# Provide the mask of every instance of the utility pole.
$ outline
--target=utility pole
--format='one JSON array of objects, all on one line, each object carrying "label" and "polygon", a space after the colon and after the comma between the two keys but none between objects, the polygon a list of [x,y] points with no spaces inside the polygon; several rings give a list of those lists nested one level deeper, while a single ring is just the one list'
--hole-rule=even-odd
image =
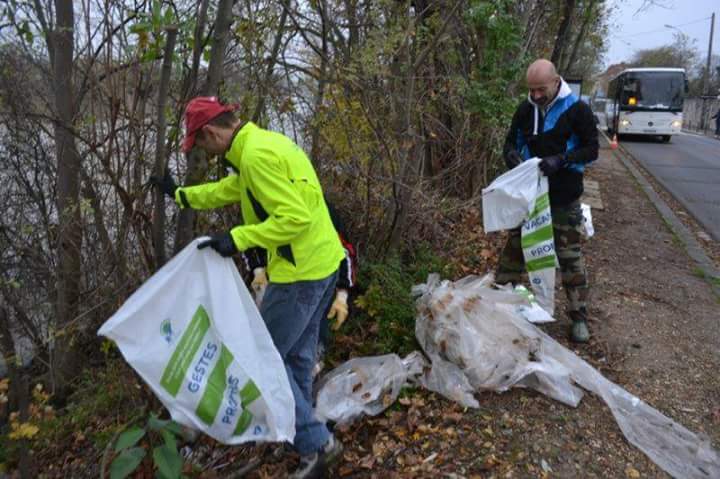
[{"label": "utility pole", "polygon": [[707,114],[707,102],[709,94],[709,87],[711,72],[710,74],[712,51],[713,39],[714,33],[715,13],[713,12],[711,16],[711,21],[707,61],[703,77],[703,85],[702,116],[702,130],[705,131],[708,123],[706,118]]},{"label": "utility pole", "polygon": [[714,31],[715,13],[713,12],[711,16],[711,24],[708,50],[706,68],[704,74],[704,79],[703,91],[704,95],[709,95],[709,86],[711,62],[712,51]]}]

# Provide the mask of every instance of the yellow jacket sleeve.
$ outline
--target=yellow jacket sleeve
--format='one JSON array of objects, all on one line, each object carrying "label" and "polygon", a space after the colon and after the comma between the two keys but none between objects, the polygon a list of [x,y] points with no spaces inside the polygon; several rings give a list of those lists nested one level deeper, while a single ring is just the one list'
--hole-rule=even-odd
[{"label": "yellow jacket sleeve", "polygon": [[186,186],[178,188],[175,193],[175,200],[178,205],[183,208],[188,207],[194,209],[212,209],[239,202],[242,194],[242,188],[237,175],[230,175],[218,181],[192,186]]},{"label": "yellow jacket sleeve", "polygon": [[283,162],[271,151],[267,150],[254,152],[255,157],[250,160],[241,174],[245,174],[253,195],[268,215],[266,219],[258,224],[236,226],[231,232],[237,248],[241,251],[257,246],[267,249],[272,250],[281,245],[289,244],[292,240],[309,227],[311,223],[311,214],[309,209],[286,173]]}]

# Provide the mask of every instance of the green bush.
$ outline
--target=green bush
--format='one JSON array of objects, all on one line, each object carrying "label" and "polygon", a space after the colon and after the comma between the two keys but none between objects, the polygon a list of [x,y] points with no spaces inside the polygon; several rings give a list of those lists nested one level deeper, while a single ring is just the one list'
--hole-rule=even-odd
[{"label": "green bush", "polygon": [[396,254],[381,262],[373,262],[361,265],[358,289],[362,292],[353,303],[359,310],[354,314],[353,325],[364,331],[373,331],[372,335],[359,345],[362,354],[380,354],[393,352],[402,355],[406,354],[418,348],[415,336],[415,308],[410,289],[415,285],[426,281],[428,274],[435,272],[444,277],[452,276],[449,264],[423,244],[416,251],[401,256]]},{"label": "green bush", "polygon": [[[174,479],[182,477],[183,459],[178,451],[177,440],[182,434],[181,426],[170,420],[161,420],[156,416],[151,414],[145,427],[134,426],[127,429],[120,434],[114,446],[114,457],[109,467],[110,479],[124,479],[132,474],[142,463],[148,449],[152,447],[152,463],[157,470],[156,477],[160,479]],[[148,443],[147,448],[137,444],[142,440]],[[101,476],[104,477],[105,462]]]}]

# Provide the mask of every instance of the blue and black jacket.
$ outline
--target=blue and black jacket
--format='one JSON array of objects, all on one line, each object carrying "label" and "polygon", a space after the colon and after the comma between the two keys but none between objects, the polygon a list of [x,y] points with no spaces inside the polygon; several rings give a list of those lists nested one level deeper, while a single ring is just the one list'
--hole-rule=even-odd
[{"label": "blue and black jacket", "polygon": [[511,126],[505,141],[504,152],[506,156],[514,149],[525,160],[535,157],[544,157],[561,154],[565,156],[568,164],[549,178],[549,189],[550,201],[553,206],[564,206],[578,199],[583,194],[583,176],[585,165],[597,159],[599,147],[597,129],[592,111],[586,103],[581,101],[573,94],[565,81],[561,79],[561,85],[555,98],[544,108],[535,104],[529,97],[520,104],[513,117]]}]

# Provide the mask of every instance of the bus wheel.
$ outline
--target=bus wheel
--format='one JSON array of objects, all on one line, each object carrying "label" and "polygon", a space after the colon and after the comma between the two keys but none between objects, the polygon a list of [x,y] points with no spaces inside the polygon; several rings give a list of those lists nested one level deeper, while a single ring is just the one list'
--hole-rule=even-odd
[{"label": "bus wheel", "polygon": [[666,143],[670,143],[671,137],[671,135],[662,135],[661,138],[662,142]]}]

